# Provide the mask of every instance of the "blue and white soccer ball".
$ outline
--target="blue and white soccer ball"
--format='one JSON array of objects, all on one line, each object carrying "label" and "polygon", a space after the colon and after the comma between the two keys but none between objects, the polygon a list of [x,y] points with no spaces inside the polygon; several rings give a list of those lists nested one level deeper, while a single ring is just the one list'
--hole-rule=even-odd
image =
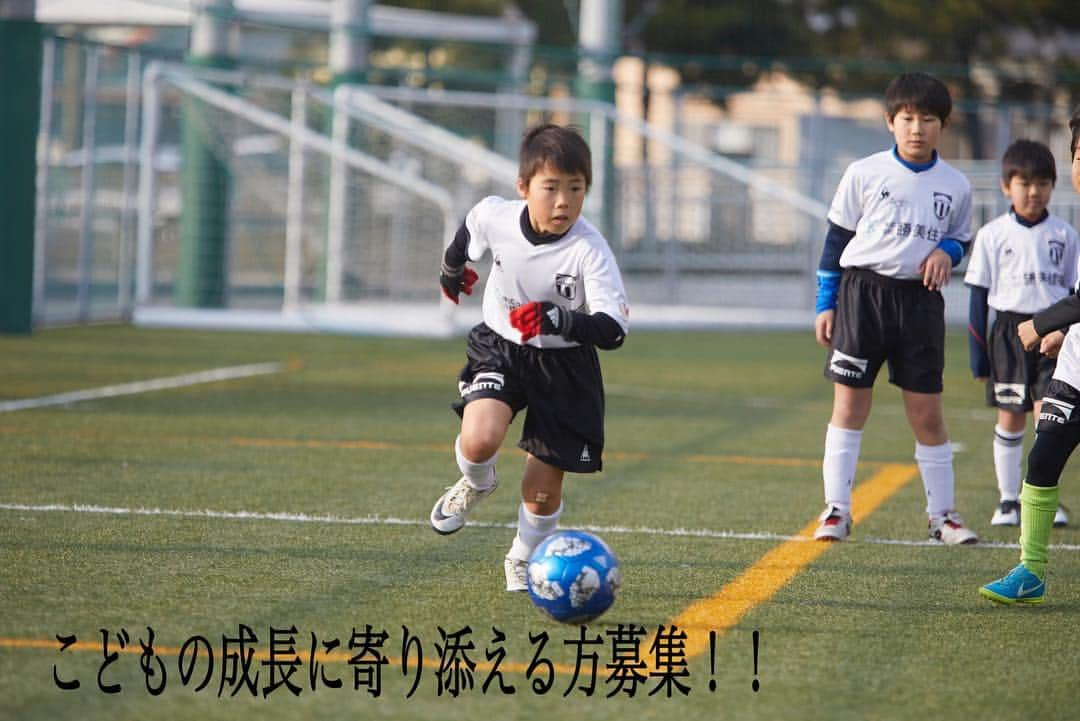
[{"label": "blue and white soccer ball", "polygon": [[548,537],[534,551],[528,565],[528,591],[533,603],[541,610],[556,621],[571,624],[581,624],[597,618],[612,605],[621,582],[619,562],[608,546],[594,535],[582,531],[568,530],[558,532]]}]

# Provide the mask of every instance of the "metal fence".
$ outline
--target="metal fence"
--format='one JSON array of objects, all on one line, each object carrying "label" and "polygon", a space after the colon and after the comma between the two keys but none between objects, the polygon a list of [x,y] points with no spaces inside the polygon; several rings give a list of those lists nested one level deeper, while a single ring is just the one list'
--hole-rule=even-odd
[{"label": "metal fence", "polygon": [[[225,73],[154,63],[138,54],[83,43],[49,40],[45,52],[39,173],[35,322],[41,325],[133,317],[139,310],[175,307],[180,217],[195,210],[182,207],[181,118],[187,116],[228,172],[227,310],[313,315],[329,307],[373,308],[382,329],[407,316],[410,303],[443,316],[433,278],[442,248],[469,207],[486,194],[513,195],[517,163],[503,154],[515,145],[522,128],[545,119],[578,126],[594,148],[594,180],[585,214],[605,232],[620,262],[638,322],[704,324],[809,323],[816,263],[824,233],[826,204],[856,143],[856,133],[808,133],[816,145],[796,166],[733,158],[717,153],[707,135],[683,123],[665,131],[606,104],[563,98],[382,86],[342,87],[335,92],[293,79],[243,72]],[[975,227],[1006,210],[994,161],[951,161],[973,180]],[[1080,222],[1080,200],[1063,187],[1055,195],[1053,210],[1075,226]],[[967,311],[961,283],[955,281],[947,292],[950,320],[959,321]],[[808,129],[828,127],[823,115],[801,119]],[[857,136],[868,142],[889,137],[878,128]],[[1016,122],[1017,114],[984,110],[986,115]],[[185,102],[196,110],[183,116]]]}]

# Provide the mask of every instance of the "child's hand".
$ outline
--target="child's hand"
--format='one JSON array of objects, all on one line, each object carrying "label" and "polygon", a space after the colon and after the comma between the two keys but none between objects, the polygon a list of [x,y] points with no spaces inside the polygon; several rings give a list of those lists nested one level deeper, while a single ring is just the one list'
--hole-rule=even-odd
[{"label": "child's hand", "polygon": [[826,348],[830,348],[835,316],[835,310],[831,309],[822,312],[817,315],[815,319],[815,336],[818,343]]},{"label": "child's hand", "polygon": [[1035,330],[1033,320],[1028,320],[1019,324],[1017,328],[1018,335],[1025,350],[1029,351],[1035,348],[1041,338]]},{"label": "child's hand", "polygon": [[510,313],[510,321],[512,326],[521,332],[521,342],[524,343],[537,335],[567,335],[572,318],[569,312],[559,306],[547,301],[533,301],[513,309]]},{"label": "child's hand", "polygon": [[931,252],[919,266],[919,270],[923,275],[924,286],[931,291],[938,291],[948,283],[951,274],[952,264],[952,259],[947,252],[938,248]]},{"label": "child's hand", "polygon": [[459,294],[463,292],[467,295],[471,295],[473,286],[477,281],[479,276],[474,270],[465,266],[458,269],[450,269],[443,266],[439,279],[443,295],[455,304],[459,303]]},{"label": "child's hand", "polygon": [[1059,330],[1050,333],[1042,339],[1039,349],[1041,354],[1045,355],[1050,358],[1057,358],[1065,338],[1065,333]]}]

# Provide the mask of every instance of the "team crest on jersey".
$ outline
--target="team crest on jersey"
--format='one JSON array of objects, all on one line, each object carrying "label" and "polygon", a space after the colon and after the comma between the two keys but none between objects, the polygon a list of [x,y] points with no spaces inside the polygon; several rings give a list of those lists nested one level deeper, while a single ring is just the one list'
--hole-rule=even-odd
[{"label": "team crest on jersey", "polygon": [[1048,243],[1048,250],[1050,259],[1055,266],[1060,266],[1064,256],[1065,249],[1065,245],[1062,241],[1054,240],[1050,240]]},{"label": "team crest on jersey", "polygon": [[948,217],[951,207],[952,196],[941,192],[933,192],[933,205],[935,216],[942,220]]},{"label": "team crest on jersey", "polygon": [[565,299],[572,301],[576,299],[577,283],[577,277],[569,274],[556,274],[555,279],[555,287],[558,294]]}]

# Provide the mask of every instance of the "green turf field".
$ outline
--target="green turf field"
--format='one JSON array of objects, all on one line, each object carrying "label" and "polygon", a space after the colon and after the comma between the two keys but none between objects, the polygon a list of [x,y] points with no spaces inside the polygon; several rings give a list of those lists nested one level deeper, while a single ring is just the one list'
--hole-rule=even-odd
[{"label": "green turf field", "polygon": [[[990,451],[993,416],[967,371],[965,338],[950,335],[945,403],[954,442],[959,510],[988,544],[972,548],[932,547],[926,541],[923,492],[912,465],[913,446],[896,390],[879,378],[875,407],[864,438],[859,483],[869,489],[891,470],[910,480],[882,499],[846,542],[788,570],[762,556],[807,546],[790,539],[821,511],[820,453],[832,392],[821,376],[822,353],[807,333],[633,334],[621,351],[601,354],[608,390],[608,443],[602,475],[568,477],[563,525],[596,527],[620,557],[625,585],[613,610],[583,631],[549,622],[521,595],[503,593],[501,565],[517,503],[516,424],[500,459],[501,488],[456,537],[439,538],[425,524],[433,499],[458,476],[451,448],[457,425],[450,408],[464,342],[146,330],[103,325],[0,338],[0,403],[254,363],[279,362],[278,373],[0,413],[0,719],[280,718],[527,719],[589,714],[589,718],[777,719],[1080,718],[1074,675],[1080,667],[1080,506],[1075,459],[1066,473],[1063,499],[1077,508],[1074,526],[1054,532],[1047,604],[1036,608],[998,608],[976,595],[977,588],[1017,563],[1016,530],[988,526],[997,497]],[[711,651],[705,626],[687,630],[701,654],[651,666],[660,675],[630,682],[636,660],[650,659],[651,635],[698,602],[718,637]],[[247,677],[236,662],[242,625],[254,634]],[[384,644],[348,649],[369,628]],[[473,664],[470,681],[460,656],[446,652],[455,639]],[[742,573],[776,586],[756,597]],[[586,694],[590,653],[597,658],[593,695]],[[571,689],[576,649],[582,650],[583,670]],[[755,677],[752,632],[761,638]],[[141,652],[152,627],[154,656]]]}]

